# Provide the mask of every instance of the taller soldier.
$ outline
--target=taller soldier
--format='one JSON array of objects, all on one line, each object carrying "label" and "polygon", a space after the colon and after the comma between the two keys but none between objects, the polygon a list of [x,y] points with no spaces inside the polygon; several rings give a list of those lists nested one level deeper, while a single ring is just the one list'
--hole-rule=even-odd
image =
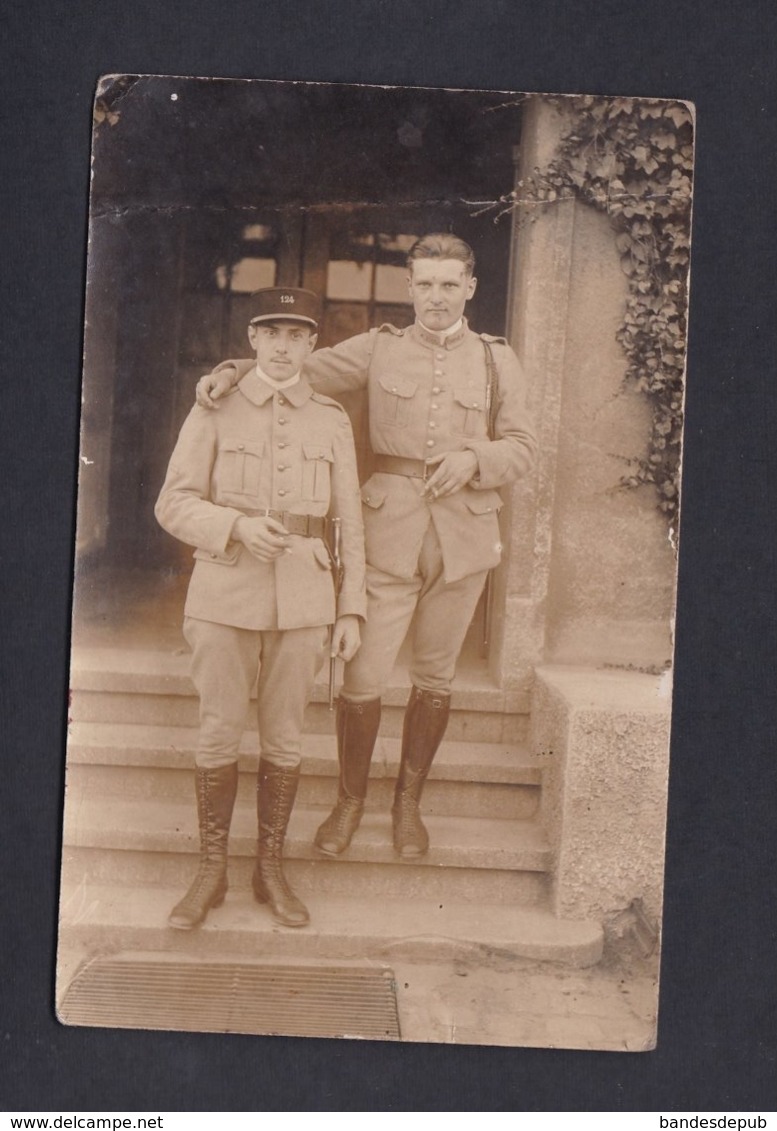
[{"label": "taller soldier", "polygon": [[[401,857],[413,858],[426,853],[430,841],[419,811],[422,789],[447,726],[455,665],[489,571],[502,556],[497,515],[502,503],[499,491],[529,471],[537,449],[534,431],[526,406],[526,381],[517,357],[504,339],[473,333],[464,317],[465,304],[475,294],[474,253],[467,243],[450,234],[430,234],[417,241],[408,254],[408,286],[417,320],[406,330],[387,324],[310,355],[304,368],[313,387],[333,396],[367,386],[370,436],[376,469],[361,491],[366,542],[368,606],[360,650],[347,666],[336,719],[340,773],[337,803],[316,834],[315,845],[325,854],[338,855],[348,847],[362,817],[372,754],[380,723],[381,699],[403,641],[414,619],[410,670],[412,688],[404,720],[401,761],[392,810],[394,847]],[[252,363],[235,361],[200,380],[199,403],[210,407]]]}]

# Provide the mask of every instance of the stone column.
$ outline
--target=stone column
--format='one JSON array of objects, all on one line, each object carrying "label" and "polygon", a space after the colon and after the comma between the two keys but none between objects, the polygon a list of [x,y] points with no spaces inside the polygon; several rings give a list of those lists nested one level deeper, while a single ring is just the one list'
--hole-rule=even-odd
[{"label": "stone column", "polygon": [[523,197],[520,183],[529,179],[535,167],[545,166],[555,152],[564,119],[545,99],[529,99],[524,116],[517,188],[518,202],[513,219],[513,251],[511,263],[508,337],[530,376],[530,405],[535,418],[539,442],[539,459],[532,474],[514,487],[504,512],[505,564],[496,577],[495,608],[504,610],[504,616],[495,618],[497,631],[492,652],[493,674],[515,701],[514,710],[527,710],[533,667],[543,659],[556,466],[565,358],[566,329],[575,214],[572,200],[538,204]]},{"label": "stone column", "polygon": [[544,662],[600,664],[660,668],[671,659],[670,620],[673,607],[675,560],[652,488],[627,491],[620,486],[634,461],[645,457],[650,430],[650,404],[640,392],[625,383],[626,357],[615,336],[625,314],[628,288],[609,217],[575,198],[539,202],[530,199],[532,175],[552,161],[567,126],[565,111],[544,98],[527,100],[516,188],[508,336],[528,373],[539,444],[538,463],[531,476],[515,485],[504,511],[505,562],[495,578],[496,629],[491,661],[493,674],[505,692],[509,709],[524,711],[535,665]]}]

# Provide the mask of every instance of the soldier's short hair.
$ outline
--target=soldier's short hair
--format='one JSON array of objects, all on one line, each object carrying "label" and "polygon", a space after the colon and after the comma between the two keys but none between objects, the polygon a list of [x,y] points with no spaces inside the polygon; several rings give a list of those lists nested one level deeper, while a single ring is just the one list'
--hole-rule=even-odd
[{"label": "soldier's short hair", "polygon": [[410,249],[407,255],[407,266],[411,271],[414,260],[435,258],[444,259],[456,259],[463,262],[468,275],[474,274],[475,256],[473,249],[464,241],[458,237],[449,233],[430,233],[417,240]]}]

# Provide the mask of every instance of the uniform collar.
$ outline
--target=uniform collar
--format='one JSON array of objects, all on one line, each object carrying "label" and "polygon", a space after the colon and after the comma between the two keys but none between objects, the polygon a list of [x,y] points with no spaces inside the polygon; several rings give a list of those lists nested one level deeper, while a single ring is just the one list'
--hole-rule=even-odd
[{"label": "uniform collar", "polygon": [[274,389],[265,381],[260,378],[254,366],[238,383],[238,387],[243,395],[254,405],[262,406],[272,399],[275,394],[282,395],[293,407],[300,407],[308,401],[312,394],[312,390],[303,372],[298,382],[285,388]]},{"label": "uniform collar", "polygon": [[430,348],[452,349],[458,347],[464,339],[468,331],[468,324],[466,318],[462,318],[462,323],[458,330],[446,336],[429,331],[418,321],[414,323],[411,329],[414,337],[421,343]]},{"label": "uniform collar", "polygon": [[453,325],[444,330],[439,331],[435,331],[428,327],[421,319],[417,319],[419,326],[428,333],[437,336],[441,339],[446,339],[457,334],[463,325],[463,316],[461,316]]}]

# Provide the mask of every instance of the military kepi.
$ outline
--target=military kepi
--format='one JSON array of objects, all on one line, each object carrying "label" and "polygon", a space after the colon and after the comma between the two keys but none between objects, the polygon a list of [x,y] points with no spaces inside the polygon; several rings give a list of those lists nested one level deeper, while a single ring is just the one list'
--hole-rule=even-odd
[{"label": "military kepi", "polygon": [[285,288],[275,287],[262,289],[252,293],[251,298],[253,312],[250,319],[251,324],[282,319],[305,322],[317,328],[321,315],[321,306],[319,298],[313,291],[302,288]]}]

